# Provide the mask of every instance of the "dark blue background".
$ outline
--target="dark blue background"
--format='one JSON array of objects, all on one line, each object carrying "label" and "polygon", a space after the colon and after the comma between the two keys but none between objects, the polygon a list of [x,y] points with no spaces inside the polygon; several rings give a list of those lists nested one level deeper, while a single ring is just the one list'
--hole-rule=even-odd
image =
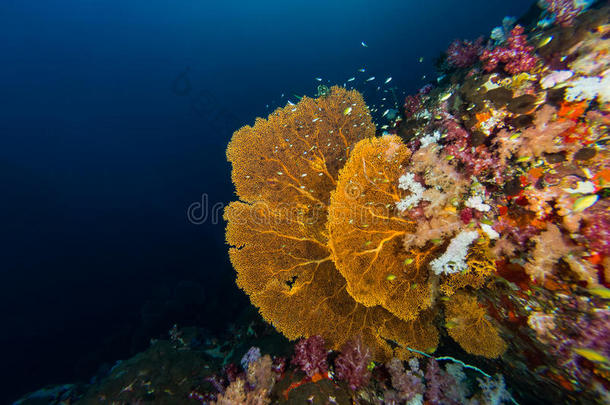
[{"label": "dark blue background", "polygon": [[280,94],[314,94],[318,76],[339,85],[363,66],[368,70],[355,82],[375,104],[374,86],[360,84],[370,73],[379,81],[392,75],[394,86],[411,93],[424,84],[423,74],[433,77],[433,59],[455,38],[472,38],[487,34],[506,15],[524,14],[532,1],[479,0],[465,1],[350,0],[268,1],[143,0],[108,1],[80,0],[1,0],[0,5],[0,341],[0,393],[9,398],[44,384],[89,379],[103,361],[113,362],[145,347],[149,338],[161,335],[173,322],[198,324],[214,331],[222,330],[248,301],[233,286],[233,271],[228,263],[222,222],[193,225],[186,219],[186,208],[207,193],[210,204],[230,201],[234,195],[224,149],[233,131],[287,101]]}]

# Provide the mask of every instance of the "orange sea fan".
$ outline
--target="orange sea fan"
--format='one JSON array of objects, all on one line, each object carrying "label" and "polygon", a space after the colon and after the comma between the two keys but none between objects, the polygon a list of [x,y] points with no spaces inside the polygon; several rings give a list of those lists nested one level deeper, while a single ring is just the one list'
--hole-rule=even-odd
[{"label": "orange sea fan", "polygon": [[363,140],[355,145],[349,160],[340,173],[336,190],[331,193],[331,208],[329,214],[328,228],[333,258],[338,269],[347,281],[347,290],[355,300],[367,306],[381,305],[403,320],[416,320],[420,312],[432,305],[432,291],[429,279],[428,263],[431,258],[429,250],[413,248],[409,251],[403,250],[403,239],[406,234],[414,232],[416,228],[415,222],[404,218],[397,213],[396,205],[406,192],[398,189],[398,179],[405,172],[411,152],[396,135]]},{"label": "orange sea fan", "polygon": [[485,309],[479,306],[477,299],[473,296],[464,291],[458,291],[446,303],[446,313],[447,329],[449,334],[463,349],[472,354],[483,356],[490,358],[496,358],[503,354],[507,346],[503,339],[499,335],[497,328],[487,318],[487,314]]},{"label": "orange sea fan", "polygon": [[362,139],[374,136],[375,130],[369,111],[359,93],[334,86],[328,96],[315,99],[304,97],[296,106],[288,105],[273,112],[268,119],[257,118],[254,127],[246,126],[235,132],[227,148],[227,158],[233,165],[232,178],[237,194],[242,201],[250,202],[263,200],[269,203],[288,203],[293,209],[295,203],[299,206],[327,205],[330,191],[335,188],[338,171],[344,164],[354,143]]},{"label": "orange sea fan", "polygon": [[399,345],[425,349],[437,346],[438,335],[431,323],[433,313],[422,314],[423,322],[404,322],[380,306],[366,307],[356,302],[347,292],[346,282],[334,265],[328,245],[327,220],[330,192],[336,185],[338,172],[347,158],[354,143],[361,139],[374,136],[374,128],[367,108],[359,93],[334,86],[330,95],[316,99],[305,98],[297,105],[279,109],[266,120],[258,119],[253,127],[245,127],[235,132],[227,150],[228,159],[233,165],[232,175],[240,201],[232,202],[225,211],[224,217],[228,221],[226,234],[231,262],[237,272],[237,283],[249,296],[264,318],[290,339],[320,334],[334,350],[355,335],[360,335],[379,361],[395,355],[390,340]]},{"label": "orange sea fan", "polygon": [[493,257],[489,248],[489,239],[484,239],[482,242],[476,243],[470,248],[466,258],[467,268],[465,271],[444,276],[439,287],[440,291],[449,296],[453,295],[456,291],[467,286],[472,287],[476,289],[480,288],[488,281],[490,276],[495,272],[496,268]]}]

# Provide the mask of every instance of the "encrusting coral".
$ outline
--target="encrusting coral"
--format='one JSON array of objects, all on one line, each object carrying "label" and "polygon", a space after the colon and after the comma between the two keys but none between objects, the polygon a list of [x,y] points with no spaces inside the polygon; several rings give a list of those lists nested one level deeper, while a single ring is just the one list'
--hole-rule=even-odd
[{"label": "encrusting coral", "polygon": [[438,337],[430,322],[433,314],[428,312],[417,321],[406,322],[396,317],[380,306],[367,307],[355,301],[347,292],[346,282],[334,265],[328,243],[326,222],[331,190],[335,188],[339,171],[356,141],[374,136],[374,130],[368,110],[359,93],[333,86],[330,95],[314,99],[305,97],[295,106],[289,105],[273,113],[268,120],[258,119],[253,127],[247,126],[235,132],[227,150],[228,159],[233,165],[232,175],[240,201],[232,202],[225,211],[224,218],[228,221],[226,237],[230,246],[230,259],[237,272],[237,283],[249,296],[264,318],[290,339],[320,334],[331,347],[337,349],[353,336],[360,334],[378,360],[392,357],[393,349],[389,342],[424,350],[436,347]]}]

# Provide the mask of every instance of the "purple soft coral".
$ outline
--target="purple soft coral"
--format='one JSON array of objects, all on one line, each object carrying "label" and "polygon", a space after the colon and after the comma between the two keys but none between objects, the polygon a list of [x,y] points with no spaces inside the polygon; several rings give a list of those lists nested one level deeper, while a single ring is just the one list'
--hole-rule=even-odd
[{"label": "purple soft coral", "polygon": [[368,366],[372,359],[371,351],[362,341],[361,336],[349,341],[343,346],[340,354],[335,361],[335,371],[338,378],[348,382],[349,386],[352,390],[356,390],[366,385],[370,379],[371,375]]},{"label": "purple soft coral", "polygon": [[546,0],[547,6],[548,11],[555,15],[555,21],[560,25],[564,27],[571,26],[574,20],[579,13],[582,12],[582,7],[576,7],[574,0]]},{"label": "purple soft coral", "polygon": [[328,371],[327,356],[324,339],[317,334],[306,339],[301,339],[295,346],[295,351],[292,360],[292,364],[298,366],[308,377],[312,377],[317,373],[324,373]]},{"label": "purple soft coral", "polygon": [[425,387],[422,378],[421,372],[417,369],[418,365],[417,359],[413,358],[409,363],[413,365],[410,370],[405,370],[402,361],[394,357],[386,366],[391,378],[392,387],[396,391],[388,391],[384,397],[386,403],[392,402],[397,403],[408,403],[417,401],[417,398],[423,398]]},{"label": "purple soft coral", "polygon": [[474,64],[483,50],[482,43],[483,45],[483,38],[481,37],[474,42],[455,40],[449,47],[447,51],[447,59],[448,63],[456,67],[463,68],[468,67]]},{"label": "purple soft coral", "polygon": [[427,389],[425,395],[426,400],[431,404],[436,405],[457,404],[460,402],[456,401],[458,388],[457,387],[458,383],[453,376],[441,369],[436,359],[430,358],[428,362],[425,375],[426,385]]},{"label": "purple soft coral", "polygon": [[604,210],[597,213],[590,218],[583,229],[583,234],[589,241],[589,246],[592,250],[596,251],[605,256],[610,256],[610,212]]},{"label": "purple soft coral", "polygon": [[473,150],[470,141],[470,134],[462,127],[457,119],[448,113],[442,111],[441,115],[442,119],[441,123],[446,131],[445,142],[446,140],[445,152],[459,161],[464,165],[465,170],[468,174],[477,176],[484,172],[493,175],[494,179],[497,184],[501,184],[504,180],[504,175],[502,167],[499,160],[492,155],[485,145],[480,145]]},{"label": "purple soft coral", "polygon": [[412,117],[422,106],[422,101],[420,95],[416,94],[417,95],[410,95],[406,96],[405,101],[403,106],[404,108],[405,118],[408,119]]},{"label": "purple soft coral", "polygon": [[519,73],[532,71],[536,66],[538,59],[533,53],[534,48],[527,44],[527,39],[522,26],[516,25],[511,32],[511,36],[507,41],[509,46],[505,47],[497,47],[492,50],[486,50],[481,54],[480,58],[484,65],[484,69],[489,72],[494,70],[500,63],[504,63],[504,70],[509,74],[514,75]]}]

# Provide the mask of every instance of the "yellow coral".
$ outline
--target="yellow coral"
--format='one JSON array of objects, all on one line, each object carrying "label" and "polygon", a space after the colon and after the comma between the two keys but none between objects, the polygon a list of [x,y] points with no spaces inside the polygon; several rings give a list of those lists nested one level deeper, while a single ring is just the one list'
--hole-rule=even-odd
[{"label": "yellow coral", "polygon": [[228,159],[233,165],[232,176],[240,201],[232,202],[225,211],[224,217],[228,221],[226,237],[230,246],[230,259],[237,272],[237,283],[249,296],[264,318],[290,339],[318,334],[324,337],[331,347],[337,349],[351,337],[360,334],[364,342],[373,350],[375,358],[381,360],[391,357],[394,353],[389,341],[423,350],[436,346],[438,339],[436,330],[431,323],[433,312],[422,313],[418,322],[404,322],[380,306],[367,307],[357,302],[348,294],[346,283],[331,259],[326,224],[331,190],[335,188],[339,171],[357,140],[374,136],[374,130],[368,110],[359,93],[334,86],[329,96],[312,99],[306,97],[296,106],[288,106],[273,113],[268,120],[258,119],[253,127],[247,126],[235,132],[227,150]]},{"label": "yellow coral", "polygon": [[446,311],[447,329],[450,336],[465,350],[470,353],[491,358],[496,358],[503,354],[507,347],[505,342],[499,335],[498,331],[494,325],[487,318],[487,314],[485,309],[479,306],[477,298],[463,291],[457,291],[445,305]]},{"label": "yellow coral", "polygon": [[465,271],[458,273],[450,274],[444,277],[439,288],[445,295],[450,296],[454,294],[459,289],[469,286],[477,289],[482,287],[488,279],[490,275],[494,273],[496,268],[493,257],[489,248],[489,238],[473,245],[468,252],[466,262],[468,267]]},{"label": "yellow coral", "polygon": [[400,318],[406,320],[416,319],[421,311],[429,307],[433,301],[429,276],[428,263],[431,258],[428,251],[414,248],[407,252],[402,247],[405,234],[414,232],[417,224],[398,215],[396,205],[407,192],[398,189],[398,179],[404,172],[411,152],[396,135],[385,137],[363,140],[356,144],[349,160],[340,173],[336,190],[331,193],[331,205],[328,224],[331,250],[337,268],[347,281],[347,290],[355,300],[367,306],[381,305]]}]

